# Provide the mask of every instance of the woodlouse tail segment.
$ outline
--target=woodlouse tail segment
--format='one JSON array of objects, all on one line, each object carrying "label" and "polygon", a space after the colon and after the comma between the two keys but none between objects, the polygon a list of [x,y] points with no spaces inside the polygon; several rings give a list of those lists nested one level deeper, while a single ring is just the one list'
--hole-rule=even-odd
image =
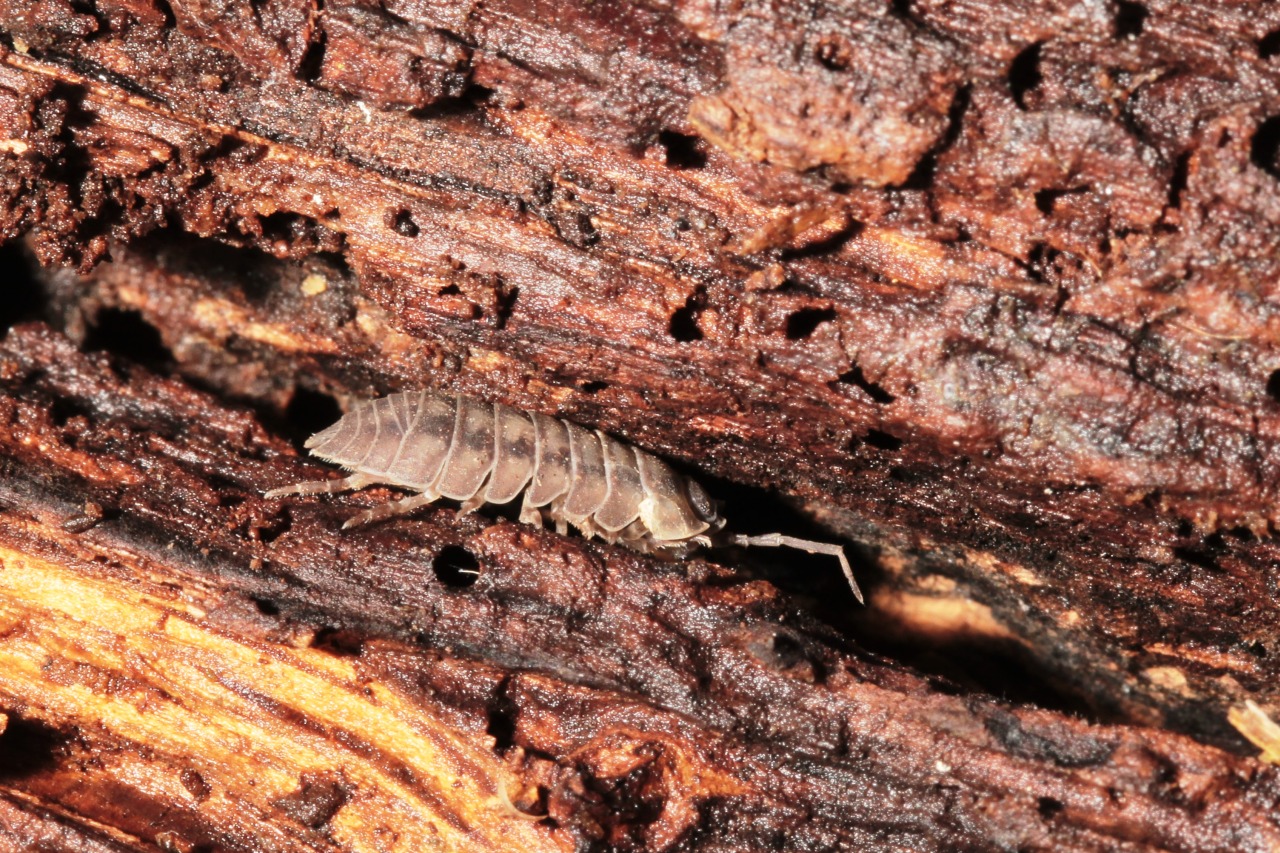
[{"label": "woodlouse tail segment", "polygon": [[865,604],[864,598],[853,574],[852,569],[842,546],[835,544],[802,539],[777,533],[754,536],[734,534],[729,537],[729,544],[747,547],[786,547],[804,551],[809,553],[833,556],[837,558],[854,595],[860,604]]},{"label": "woodlouse tail segment", "polygon": [[376,523],[397,516],[409,513],[436,500],[438,496],[427,493],[423,493],[379,505],[349,518],[342,526],[344,530]]},{"label": "woodlouse tail segment", "polygon": [[345,491],[357,490],[375,482],[363,474],[354,474],[346,478],[309,481],[295,484],[270,490],[264,493],[264,498],[273,499],[291,495],[307,496],[321,494],[333,494]]}]

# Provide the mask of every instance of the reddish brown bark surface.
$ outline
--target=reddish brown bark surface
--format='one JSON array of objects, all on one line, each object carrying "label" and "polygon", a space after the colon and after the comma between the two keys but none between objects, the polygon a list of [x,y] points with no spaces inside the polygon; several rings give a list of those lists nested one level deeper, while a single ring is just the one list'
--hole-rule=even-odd
[{"label": "reddish brown bark surface", "polygon": [[[1020,792],[1008,768],[1049,760],[1067,785],[1134,771],[1123,748],[1083,764],[975,708],[1034,715],[1082,738],[1158,738],[1173,778],[1250,779],[1223,801],[1265,847],[1271,773],[1163,732],[1104,728],[1101,722],[1152,725],[1237,753],[1253,752],[1226,719],[1247,698],[1275,712],[1280,659],[1277,492],[1280,354],[1276,353],[1280,15],[1268,6],[1187,2],[738,4],[497,4],[0,0],[0,228],[46,266],[7,319],[42,316],[84,347],[109,349],[256,410],[272,432],[296,438],[353,399],[410,387],[444,387],[600,427],[704,475],[739,527],[798,531],[860,545],[872,602],[864,614],[831,595],[819,612],[869,645],[962,679],[966,726],[993,739],[981,766],[994,791]],[[783,813],[820,814],[827,788],[792,789],[768,752],[794,726],[797,752],[839,762],[882,728],[893,752],[951,731],[931,710],[953,702],[885,663],[907,687],[864,713],[766,690],[747,708],[754,684],[672,651],[664,630],[710,658],[792,607],[740,577],[685,570],[442,511],[355,538],[331,533],[344,512],[319,501],[264,505],[251,496],[299,472],[243,473],[257,431],[190,462],[204,498],[141,511],[85,473],[90,461],[25,456],[32,444],[8,443],[9,480],[27,502],[59,500],[142,521],[130,535],[264,561],[248,580],[213,563],[162,560],[157,572],[269,603],[290,618],[441,650],[452,667],[489,666],[539,734],[509,743],[584,768],[570,720],[609,717],[586,691],[611,690],[644,715],[676,714],[705,728],[679,747],[722,772],[762,760],[777,787],[754,830],[744,804],[683,806],[631,819],[648,794],[617,788],[613,823],[579,802],[564,813],[595,815],[602,844],[714,846],[722,822],[735,824],[726,845],[762,845],[793,831]],[[1078,820],[1065,793],[989,803],[962,785],[943,809],[914,769],[852,759],[848,789],[879,779],[902,795],[855,798],[826,816],[809,849],[873,842],[888,847],[1172,846],[1178,813],[1132,812],[1121,796],[1096,806],[1109,829]],[[371,543],[474,539],[482,577],[455,616],[409,601],[444,594],[419,563]],[[786,676],[828,693],[846,641],[819,631]],[[1093,714],[1099,725],[991,704],[983,687]],[[76,422],[71,390],[54,382],[29,404],[62,431]],[[801,593],[831,565],[751,555]],[[641,617],[656,584],[678,584],[688,623]],[[523,548],[593,554],[606,579],[542,565]],[[29,330],[10,346],[29,364],[75,356]],[[183,420],[182,385],[165,385],[170,414],[139,417],[140,435]],[[860,808],[873,801],[913,814],[902,838]],[[304,528],[313,563],[285,569],[278,551]],[[1003,656],[994,674],[957,651],[956,639]],[[119,449],[120,464],[141,466],[157,448],[133,439]],[[685,759],[649,758],[673,790]],[[213,544],[224,509],[250,526]],[[1188,833],[1183,850],[1244,843]],[[753,728],[755,721],[803,707],[811,717]],[[38,813],[17,799],[7,827]],[[364,548],[388,563],[370,568],[351,555]],[[564,839],[587,829],[558,816]]]}]

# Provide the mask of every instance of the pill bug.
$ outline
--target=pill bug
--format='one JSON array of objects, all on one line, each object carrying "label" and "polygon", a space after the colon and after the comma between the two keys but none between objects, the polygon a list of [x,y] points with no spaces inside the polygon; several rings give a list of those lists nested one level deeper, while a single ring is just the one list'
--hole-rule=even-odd
[{"label": "pill bug", "polygon": [[443,497],[461,501],[461,511],[469,512],[485,504],[504,504],[523,494],[520,521],[540,526],[549,518],[561,535],[571,526],[584,534],[646,553],[682,558],[699,548],[730,546],[788,547],[836,557],[857,599],[863,600],[842,546],[773,533],[751,536],[726,532],[717,505],[696,481],[678,473],[660,459],[598,431],[546,415],[521,412],[507,406],[425,391],[400,393],[359,403],[330,427],[312,436],[305,445],[314,456],[354,472],[346,478],[305,482],[268,491],[266,498],[335,493],[384,483],[416,494],[372,508],[347,520],[343,529],[381,521],[425,506]]}]

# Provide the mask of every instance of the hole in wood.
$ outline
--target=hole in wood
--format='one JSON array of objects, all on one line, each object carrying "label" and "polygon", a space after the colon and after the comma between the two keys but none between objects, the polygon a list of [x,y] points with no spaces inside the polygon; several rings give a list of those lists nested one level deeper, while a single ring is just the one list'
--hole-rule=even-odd
[{"label": "hole in wood", "polygon": [[1037,191],[1034,196],[1037,209],[1046,216],[1053,216],[1058,200],[1067,196],[1084,194],[1089,191],[1091,187],[1077,187],[1068,189],[1062,189],[1050,188]]},{"label": "hole in wood", "polygon": [[815,56],[819,63],[829,70],[838,72],[847,70],[852,62],[852,52],[847,42],[840,36],[833,34],[829,34],[820,39],[815,50]]},{"label": "hole in wood", "polygon": [[821,324],[835,319],[838,313],[832,308],[804,308],[793,313],[788,317],[785,335],[790,340],[798,340],[808,338]]},{"label": "hole in wood", "polygon": [[5,270],[6,283],[4,297],[0,301],[0,338],[4,335],[9,328],[21,322],[38,318],[41,314],[44,307],[42,295],[38,286],[33,279],[32,269],[27,258],[16,245],[11,245],[0,250],[0,268]]},{"label": "hole in wood", "polygon": [[1176,161],[1173,173],[1171,177],[1168,199],[1168,206],[1175,210],[1180,208],[1182,195],[1188,185],[1191,151],[1186,151],[1179,155]]},{"label": "hole in wood", "polygon": [[0,782],[11,782],[35,775],[56,765],[58,754],[69,740],[69,736],[37,720],[26,720],[10,713],[5,731],[0,735]]},{"label": "hole in wood", "polygon": [[689,342],[703,339],[703,335],[697,325],[697,317],[698,307],[694,296],[690,296],[683,307],[672,314],[669,327],[669,332],[674,339],[681,342]]},{"label": "hole in wood", "polygon": [[77,400],[66,398],[59,398],[54,401],[50,408],[50,415],[55,425],[59,427],[65,426],[69,420],[75,417],[82,417],[89,419],[91,411]]},{"label": "hole in wood", "polygon": [[1265,60],[1270,59],[1280,53],[1280,28],[1270,32],[1259,40],[1257,47],[1259,57]]},{"label": "hole in wood", "polygon": [[311,648],[326,652],[338,657],[357,657],[361,655],[363,650],[363,637],[359,632],[337,628],[327,627],[316,632],[310,644]]},{"label": "hole in wood", "polygon": [[1266,393],[1275,401],[1280,402],[1280,368],[1270,374],[1266,384]]},{"label": "hole in wood", "polygon": [[895,437],[888,433],[877,429],[870,429],[863,440],[869,445],[876,448],[884,450],[895,451],[901,448],[903,444],[903,440]]},{"label": "hole in wood", "polygon": [[1258,128],[1253,137],[1251,145],[1251,160],[1254,165],[1276,177],[1280,177],[1280,116],[1272,116],[1264,121]]},{"label": "hole in wood", "polygon": [[250,599],[255,607],[263,616],[274,617],[280,615],[280,608],[276,603],[264,598],[255,596]]},{"label": "hole in wood", "polygon": [[1050,820],[1066,808],[1063,803],[1053,798],[1047,797],[1040,797],[1038,801],[1038,812],[1043,819]]},{"label": "hole in wood", "polygon": [[410,238],[417,237],[420,231],[409,210],[402,208],[388,214],[389,227],[399,235]]},{"label": "hole in wood", "polygon": [[487,719],[486,733],[494,739],[494,751],[500,755],[504,753],[515,744],[516,726],[516,708],[513,702],[505,696],[499,696],[488,710]]},{"label": "hole in wood", "polygon": [[892,403],[896,398],[876,383],[869,381],[865,376],[859,365],[854,363],[849,370],[838,377],[839,382],[852,385],[862,390],[876,402],[882,404]]},{"label": "hole in wood", "polygon": [[298,74],[301,79],[310,82],[318,80],[322,74],[327,43],[327,34],[322,28],[318,27],[314,30],[312,39],[308,45],[299,64]]},{"label": "hole in wood", "polygon": [[696,169],[705,167],[707,158],[705,142],[698,136],[683,134],[670,130],[663,130],[658,135],[658,140],[666,152],[665,162],[667,166],[677,169]]},{"label": "hole in wood", "polygon": [[1010,64],[1007,77],[1012,97],[1021,109],[1027,110],[1026,95],[1040,84],[1043,78],[1039,68],[1042,46],[1042,42],[1037,42],[1021,51]]},{"label": "hole in wood", "polygon": [[437,578],[445,585],[456,588],[468,588],[477,581],[480,574],[478,560],[470,551],[461,546],[451,545],[442,549],[432,562],[432,568]]},{"label": "hole in wood", "polygon": [[1117,0],[1117,11],[1114,21],[1114,35],[1115,39],[1135,38],[1142,33],[1149,11],[1142,4],[1125,0]]},{"label": "hole in wood", "polygon": [[84,349],[92,351],[106,351],[151,368],[162,368],[172,363],[172,354],[164,344],[159,331],[142,317],[139,311],[107,308],[98,312],[84,342]]},{"label": "hole in wood", "polygon": [[1214,555],[1207,550],[1189,547],[1178,547],[1173,549],[1173,555],[1178,559],[1207,570],[1216,572],[1220,570]]},{"label": "hole in wood", "polygon": [[335,423],[343,414],[336,400],[330,395],[303,387],[296,387],[285,411],[285,427],[299,452],[303,452],[303,443],[311,436]]}]

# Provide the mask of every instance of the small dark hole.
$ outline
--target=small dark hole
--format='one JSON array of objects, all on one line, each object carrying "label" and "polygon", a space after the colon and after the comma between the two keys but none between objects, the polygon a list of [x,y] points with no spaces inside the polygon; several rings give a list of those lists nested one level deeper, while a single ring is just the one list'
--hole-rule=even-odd
[{"label": "small dark hole", "polygon": [[892,403],[896,398],[877,384],[867,380],[859,365],[855,363],[850,370],[837,377],[840,382],[853,385],[861,389],[876,402],[882,404]]},{"label": "small dark hole", "polygon": [[703,339],[703,335],[697,325],[697,318],[698,308],[695,297],[691,296],[683,307],[672,314],[669,327],[669,332],[674,339],[681,342],[689,342]]},{"label": "small dark hole", "polygon": [[889,473],[889,477],[896,482],[910,485],[923,483],[929,480],[929,472],[915,468],[900,465],[890,466]]},{"label": "small dark hole", "polygon": [[1240,526],[1228,529],[1227,534],[1237,541],[1250,542],[1255,540],[1255,536],[1252,530],[1246,527]]},{"label": "small dark hole", "polygon": [[280,615],[280,609],[278,604],[267,599],[255,596],[251,598],[252,603],[261,614],[265,616],[274,617]]},{"label": "small dark hole", "polygon": [[391,229],[401,236],[412,238],[417,237],[420,231],[409,210],[401,208],[389,216]]},{"label": "small dark hole", "polygon": [[1069,196],[1087,193],[1091,188],[1087,186],[1064,189],[1043,189],[1037,192],[1034,197],[1037,209],[1046,216],[1050,216],[1054,214],[1059,199]]},{"label": "small dark hole", "polygon": [[343,777],[328,771],[304,772],[300,777],[299,787],[294,792],[273,801],[273,805],[292,821],[314,830],[325,826],[350,799],[353,790]]},{"label": "small dark hole", "polygon": [[1269,33],[1258,42],[1258,53],[1260,58],[1265,59],[1270,59],[1280,53],[1280,28]]},{"label": "small dark hole", "polygon": [[809,337],[817,328],[820,324],[833,320],[838,316],[833,308],[805,308],[792,313],[787,320],[786,331],[786,337],[790,340],[799,340]]},{"label": "small dark hole", "polygon": [[313,31],[314,39],[308,44],[298,68],[298,74],[304,81],[315,81],[321,78],[327,44],[327,35],[323,29],[318,27]]},{"label": "small dark hole", "polygon": [[1280,120],[1280,116],[1272,116],[1264,121],[1258,128],[1253,137],[1251,148],[1251,160],[1253,164],[1274,176],[1280,177]]},{"label": "small dark hole", "polygon": [[890,7],[892,13],[901,18],[906,19],[911,19],[912,15],[912,0],[891,0]]},{"label": "small dark hole", "polygon": [[1210,571],[1218,571],[1219,568],[1216,561],[1212,555],[1204,551],[1193,548],[1180,547],[1173,549],[1173,553],[1176,558]]},{"label": "small dark hole", "polygon": [[108,308],[99,311],[84,343],[84,349],[92,351],[106,351],[149,367],[162,367],[172,363],[172,354],[164,344],[159,331],[144,319],[139,311]]},{"label": "small dark hole", "polygon": [[27,720],[12,715],[8,717],[6,730],[0,735],[0,782],[11,783],[54,767],[59,753],[70,738],[66,735],[37,720]]},{"label": "small dark hole", "polygon": [[179,777],[179,781],[192,797],[198,802],[204,802],[210,795],[212,790],[208,782],[195,770],[188,768],[182,771]]},{"label": "small dark hole", "polygon": [[297,386],[285,410],[286,425],[294,441],[299,445],[314,434],[333,424],[343,415],[337,402],[331,395]]},{"label": "small dark hole", "polygon": [[58,398],[53,403],[49,412],[55,425],[59,427],[65,426],[72,417],[82,416],[87,418],[90,414],[89,410],[78,402],[67,398]]},{"label": "small dark hole", "polygon": [[1125,0],[1117,0],[1117,12],[1114,22],[1114,37],[1118,39],[1127,38],[1135,38],[1142,33],[1145,21],[1149,15],[1148,11],[1142,4]]},{"label": "small dark hole", "polygon": [[580,390],[587,394],[593,395],[609,387],[609,383],[604,381],[590,381],[580,385]]},{"label": "small dark hole", "polygon": [[847,70],[852,62],[852,55],[848,43],[838,35],[829,35],[823,37],[819,42],[815,51],[815,55],[819,63],[829,70],[838,72]]},{"label": "small dark hole", "polygon": [[914,190],[925,190],[932,186],[939,156],[953,146],[961,133],[964,116],[971,102],[971,90],[969,86],[962,86],[956,93],[948,110],[948,124],[946,132],[941,140],[921,157],[904,183],[901,189]]},{"label": "small dark hole", "polygon": [[262,243],[268,246],[279,243],[285,243],[290,249],[315,243],[318,239],[316,221],[309,217],[282,211],[278,211],[261,219]]},{"label": "small dark hole", "polygon": [[336,656],[347,657],[355,657],[360,656],[363,650],[363,638],[359,633],[348,630],[333,628],[324,628],[316,632],[310,644],[311,648],[327,652]]},{"label": "small dark hole", "polygon": [[1180,208],[1182,195],[1187,186],[1189,178],[1189,167],[1191,152],[1187,151],[1183,153],[1177,158],[1170,182],[1168,201],[1169,208],[1176,209]]},{"label": "small dark hole", "polygon": [[515,737],[517,729],[516,720],[517,707],[509,698],[500,695],[488,711],[486,733],[494,739],[494,751],[500,754],[505,752],[515,744]]},{"label": "small dark hole", "polygon": [[1065,807],[1063,803],[1055,799],[1048,797],[1040,797],[1038,801],[1038,811],[1041,817],[1046,820],[1050,820],[1063,811]]},{"label": "small dark hole", "polygon": [[878,449],[895,451],[901,448],[903,444],[903,440],[895,437],[886,432],[877,429],[873,429],[868,431],[864,439],[867,444]]},{"label": "small dark hole", "polygon": [[1037,42],[1021,51],[1010,64],[1007,77],[1012,96],[1020,108],[1027,109],[1025,98],[1026,94],[1037,87],[1043,79],[1040,69],[1042,42]]},{"label": "small dark hole", "polygon": [[486,103],[493,99],[495,93],[495,89],[472,82],[467,84],[463,90],[462,97],[472,104],[477,105]]},{"label": "small dark hole", "polygon": [[665,163],[670,167],[678,169],[697,169],[705,166],[707,160],[706,147],[701,138],[695,135],[688,135],[669,130],[663,130],[658,135],[658,140],[666,152]]},{"label": "small dark hole", "polygon": [[1247,651],[1254,656],[1261,659],[1267,657],[1267,648],[1261,641],[1253,641],[1246,646]]},{"label": "small dark hole", "polygon": [[803,646],[799,640],[785,633],[780,632],[774,634],[772,638],[771,649],[774,657],[773,664],[777,669],[789,669],[805,661],[807,657]]},{"label": "small dark hole", "polygon": [[478,560],[470,551],[460,546],[445,546],[433,560],[432,567],[438,579],[447,586],[458,588],[469,587],[476,582],[480,574]]},{"label": "small dark hole", "polygon": [[271,523],[261,525],[256,528],[257,540],[264,545],[270,545],[282,535],[290,531],[292,524],[292,519],[287,509],[279,513]]},{"label": "small dark hole", "polygon": [[34,272],[28,258],[20,252],[15,244],[0,250],[0,268],[6,271],[6,282],[4,296],[0,301],[0,336],[17,323],[38,318],[42,314],[43,303],[40,290],[34,279]]},{"label": "small dark hole", "polygon": [[1280,402],[1280,368],[1270,374],[1266,384],[1266,393],[1275,401]]}]

